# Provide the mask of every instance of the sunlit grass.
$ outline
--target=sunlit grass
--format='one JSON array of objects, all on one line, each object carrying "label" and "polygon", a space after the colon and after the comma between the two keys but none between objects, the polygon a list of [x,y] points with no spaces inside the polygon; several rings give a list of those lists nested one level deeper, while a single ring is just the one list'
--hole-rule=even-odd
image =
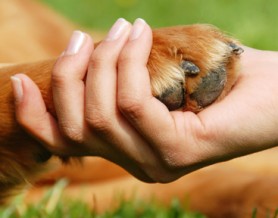
[{"label": "sunlit grass", "polygon": [[[273,214],[269,212],[269,213],[266,214],[265,218],[278,218],[278,210],[277,208]],[[251,218],[252,217],[253,218],[257,218],[257,214],[258,212],[256,208],[254,208],[252,214]]]},{"label": "sunlit grass", "polygon": [[[61,180],[45,193],[40,201],[35,204],[30,205],[26,205],[23,200],[24,198],[24,194],[16,197],[8,206],[0,208],[0,217],[3,218],[140,218],[205,218],[206,216],[200,213],[187,210],[188,206],[188,201],[182,202],[174,198],[169,206],[162,205],[157,199],[146,201],[136,199],[136,198],[128,200],[123,200],[119,197],[115,198],[116,203],[112,202],[113,205],[118,205],[117,207],[113,206],[111,209],[101,213],[97,213],[85,203],[81,201],[66,198],[64,194],[64,189],[67,185],[67,180]],[[273,214],[268,212],[264,218],[278,218],[278,209]],[[255,207],[250,218],[258,218],[258,211]]]},{"label": "sunlit grass", "polygon": [[174,199],[169,207],[162,206],[157,202],[153,200],[153,203],[137,200],[131,200],[127,201],[121,200],[118,207],[102,213],[96,213],[86,204],[80,201],[63,198],[63,190],[67,183],[65,180],[60,180],[53,188],[49,189],[37,204],[26,206],[23,202],[23,196],[16,197],[14,201],[8,206],[0,209],[0,217],[3,218],[139,218],[137,217],[144,218],[204,218],[205,216],[199,213],[186,211],[184,210],[180,201]]}]

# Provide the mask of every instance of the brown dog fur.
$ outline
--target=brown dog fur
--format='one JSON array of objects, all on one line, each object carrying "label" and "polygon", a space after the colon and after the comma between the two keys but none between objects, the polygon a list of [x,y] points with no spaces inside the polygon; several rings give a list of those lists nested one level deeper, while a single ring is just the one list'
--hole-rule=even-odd
[{"label": "brown dog fur", "polygon": [[[125,173],[117,167],[109,164],[102,160],[97,159],[86,169],[86,161],[83,172],[87,172],[78,178],[74,172],[75,167],[67,165],[68,173],[64,170],[45,176],[49,180],[59,178],[63,175],[67,175],[77,182],[83,181],[104,181],[97,185],[93,183],[88,184],[85,197],[89,203],[91,200],[91,193],[95,193],[98,199],[98,206],[104,209],[108,198],[113,195],[113,189],[118,189],[128,194],[136,187],[140,197],[146,198],[152,194],[166,202],[173,196],[177,196],[181,198],[185,195],[190,196],[191,208],[205,213],[211,217],[244,217],[250,215],[253,207],[258,207],[262,217],[269,210],[274,210],[278,201],[277,193],[273,187],[277,182],[278,178],[275,174],[275,159],[271,161],[271,154],[275,157],[275,153],[269,151],[262,155],[255,155],[255,159],[249,157],[241,159],[242,161],[233,161],[204,169],[186,176],[174,183],[167,185],[148,185],[137,181],[130,177],[124,177]],[[1,104],[0,113],[0,147],[1,166],[0,164],[1,200],[7,193],[8,189],[13,190],[19,184],[34,178],[34,174],[41,170],[44,166],[43,162],[50,156],[45,149],[32,139],[19,127],[15,121],[13,110],[13,100],[11,92],[10,76],[16,73],[23,72],[29,75],[40,87],[48,104],[49,110],[53,110],[51,103],[51,95],[48,94],[50,75],[54,60],[28,64],[9,66],[2,66],[0,73],[0,100]],[[179,49],[182,42],[175,42],[170,46],[166,43],[168,39],[164,34],[175,35],[184,31],[180,30],[168,29],[156,30],[154,38],[154,45],[149,63],[149,69],[153,79],[153,92],[155,96],[166,87],[175,85],[174,81],[181,78],[180,74],[173,80],[160,76],[165,74],[167,78],[172,78],[171,71],[166,69],[161,73],[160,69],[165,69],[165,63],[169,63],[177,67],[182,54],[187,54],[185,58],[195,62],[201,68],[201,72],[205,72],[206,66],[211,70],[208,60],[214,60],[210,63],[219,63],[217,56],[211,59],[208,54],[209,48],[224,51],[215,43],[215,38],[225,42],[226,38],[222,34],[207,26],[193,26],[186,29],[189,45],[184,51]],[[1,58],[2,62],[37,60],[39,58],[45,59],[48,53],[50,58],[55,52],[60,51],[65,47],[65,36],[56,46],[63,45],[52,52],[39,53],[29,57],[17,55],[9,57],[8,51],[17,53],[17,49],[8,46],[6,56]],[[51,28],[55,24],[46,19],[50,17],[56,21],[61,21],[61,26],[68,26],[55,15],[46,10],[42,9],[41,13],[47,16],[39,22],[50,24],[47,28]],[[211,31],[204,39],[203,46],[193,46],[195,40],[194,36],[207,29]],[[228,72],[236,72],[236,62],[237,56],[228,56]],[[194,89],[203,75],[201,74],[186,84],[189,91]],[[102,169],[105,164],[112,167],[108,174],[102,176],[97,169]],[[230,84],[226,85],[227,92],[236,78],[236,73],[228,73],[234,77],[229,77]],[[73,196],[79,196],[77,188],[72,186],[68,193]],[[34,194],[28,197],[29,201],[39,199]],[[266,157],[273,167],[269,169],[265,163]],[[25,0],[23,1],[34,7],[40,7]],[[8,4],[17,3],[20,7],[20,3],[10,0]],[[96,173],[90,174],[93,165]],[[196,47],[199,47],[204,50],[198,50],[194,53]],[[30,31],[35,30],[29,23]],[[155,85],[155,81],[160,81],[159,85]],[[188,107],[192,105],[196,108],[193,101]],[[53,45],[45,46],[53,49]],[[254,160],[258,162],[254,167]],[[22,45],[26,44],[23,39]],[[2,34],[1,39],[6,36]],[[99,168],[95,166],[100,163]],[[80,172],[78,166],[76,171]],[[69,176],[70,172],[74,176]]]}]

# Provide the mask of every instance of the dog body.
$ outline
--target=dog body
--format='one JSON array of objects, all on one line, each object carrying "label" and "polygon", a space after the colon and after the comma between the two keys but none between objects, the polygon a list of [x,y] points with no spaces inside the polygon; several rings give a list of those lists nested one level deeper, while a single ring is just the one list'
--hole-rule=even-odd
[{"label": "dog body", "polygon": [[[119,168],[100,159],[85,161],[84,174],[77,173],[80,177],[76,176],[75,170],[80,171],[77,166],[67,166],[57,171],[44,176],[44,182],[57,179],[64,175],[68,175],[74,182],[86,181],[103,181],[97,185],[91,182],[87,187],[89,195],[83,196],[90,202],[92,191],[98,198],[98,206],[103,209],[107,201],[101,196],[112,196],[114,188],[122,190],[128,195],[136,188],[141,197],[148,198],[152,194],[160,198],[166,202],[173,196],[183,197],[189,195],[192,209],[198,210],[214,217],[227,215],[244,217],[252,212],[252,207],[264,208],[274,210],[278,201],[278,193],[270,188],[278,181],[278,177],[274,174],[275,164],[271,162],[273,170],[266,171],[259,168],[265,166],[264,162],[265,158],[271,160],[269,151],[262,155],[258,165],[251,164],[253,156],[207,168],[191,174],[169,185],[150,185],[139,182],[129,176]],[[180,108],[196,112],[212,103],[221,99],[228,93],[238,76],[238,61],[240,51],[236,41],[226,36],[214,28],[206,25],[194,25],[154,30],[154,42],[148,64],[151,80],[153,95],[165,103],[170,110]],[[10,76],[20,72],[25,73],[35,81],[40,89],[49,111],[55,116],[55,111],[52,102],[50,78],[55,59],[50,59],[27,64],[2,64],[0,71],[0,121],[0,201],[9,195],[18,187],[35,179],[37,174],[42,171],[51,155],[47,150],[22,130],[15,120],[13,99],[10,81]],[[31,60],[46,59],[57,55],[63,50],[72,29],[71,25],[65,25],[65,21],[47,10],[26,0],[23,1],[32,8],[43,10],[32,19],[43,24],[48,23],[45,31],[61,26],[61,32],[56,42],[50,44],[41,42],[41,38],[29,40],[31,44],[37,42],[45,47],[38,51],[38,53],[23,49],[22,53],[26,53],[30,55],[24,59],[24,55],[8,55],[0,57],[3,63],[16,62],[23,62]],[[198,88],[205,81],[211,82],[211,72],[216,72],[221,80],[225,81],[225,87],[219,86],[217,90],[217,94],[208,99]],[[104,166],[110,166],[108,174],[90,173],[92,168],[96,171]],[[7,3],[0,3],[20,6],[22,11],[26,11],[18,1],[11,1]],[[78,196],[76,188],[72,187],[68,193],[74,196]],[[28,32],[32,33],[36,29],[31,24],[27,22]],[[39,198],[37,194],[27,196],[29,201]],[[19,52],[20,45],[17,49],[7,46],[6,50]],[[193,75],[193,70],[189,70],[192,64],[197,73]],[[2,41],[7,39],[5,34],[0,34],[4,39]],[[21,35],[21,30],[17,30],[17,35]],[[270,191],[277,194],[266,195]],[[45,40],[52,39],[49,35]],[[26,44],[22,38],[21,44]],[[172,191],[161,191],[166,189]],[[262,179],[263,174],[266,179]],[[41,193],[37,189],[36,193]]]}]

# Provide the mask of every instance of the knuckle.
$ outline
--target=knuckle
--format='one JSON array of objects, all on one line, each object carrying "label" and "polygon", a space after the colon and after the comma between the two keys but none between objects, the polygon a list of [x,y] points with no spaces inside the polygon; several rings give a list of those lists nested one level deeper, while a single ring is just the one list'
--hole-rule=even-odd
[{"label": "knuckle", "polygon": [[153,181],[159,183],[168,183],[173,181],[180,177],[175,171],[170,171],[166,169],[165,168],[165,167],[160,166],[155,169],[155,171],[149,172],[148,175],[152,180]]},{"label": "knuckle", "polygon": [[166,183],[171,182],[175,180],[184,175],[187,168],[184,165],[181,159],[180,160],[177,156],[173,156],[169,154],[162,154],[161,158],[160,159],[159,164],[155,167],[153,171],[149,172],[150,177],[155,181],[161,183]]},{"label": "knuckle", "polygon": [[60,129],[64,137],[68,140],[74,143],[80,144],[84,143],[82,142],[84,141],[82,132],[81,127],[79,127],[75,125],[71,125],[63,123],[62,125],[60,122]]},{"label": "knuckle", "polygon": [[184,169],[184,167],[186,164],[186,158],[185,158],[178,153],[180,152],[176,152],[172,150],[164,152],[163,157],[161,160],[162,164],[162,165],[164,169],[168,174],[170,173],[177,172]]},{"label": "knuckle", "polygon": [[119,56],[118,63],[120,65],[125,65],[133,61],[134,60],[134,56],[132,59],[132,55],[126,50],[125,50],[121,52]]},{"label": "knuckle", "polygon": [[163,167],[166,172],[170,173],[177,170],[178,169],[180,165],[177,160],[174,160],[170,157],[166,158],[165,157],[162,161]]},{"label": "knuckle", "polygon": [[98,69],[104,67],[102,66],[107,66],[107,62],[111,63],[116,62],[117,54],[113,49],[107,49],[107,48],[100,45],[94,52],[90,60],[90,61],[89,65],[94,69]]},{"label": "knuckle", "polygon": [[64,61],[60,61],[58,60],[55,64],[52,70],[52,78],[60,80],[62,78],[66,77],[67,74],[65,73],[68,69],[68,64]]},{"label": "knuckle", "polygon": [[95,132],[104,135],[108,135],[111,130],[111,120],[108,118],[111,116],[106,116],[102,113],[96,110],[94,110],[93,113],[89,113],[92,115],[86,115],[85,118],[86,122],[90,128],[91,129]]},{"label": "knuckle", "polygon": [[126,115],[130,117],[137,118],[138,118],[142,115],[143,111],[143,107],[141,102],[138,100],[134,98],[130,97],[121,97],[118,102],[118,106],[120,111]]},{"label": "knuckle", "polygon": [[65,75],[69,75],[65,73],[53,73],[51,79],[51,83],[53,87],[64,87],[65,85],[66,84],[67,84],[68,77]]},{"label": "knuckle", "polygon": [[90,60],[90,64],[89,62],[90,67],[97,68],[101,68],[99,67],[103,65],[104,62],[105,64],[105,59],[103,55],[102,56],[101,52],[97,51],[96,50]]}]

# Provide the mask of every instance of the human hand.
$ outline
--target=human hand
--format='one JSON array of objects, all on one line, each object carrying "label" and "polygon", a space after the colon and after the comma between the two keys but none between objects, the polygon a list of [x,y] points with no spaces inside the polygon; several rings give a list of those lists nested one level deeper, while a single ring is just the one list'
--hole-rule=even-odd
[{"label": "human hand", "polygon": [[[53,71],[52,82],[53,97],[56,113],[55,117],[47,111],[38,87],[24,74],[15,75],[13,81],[14,86],[21,84],[22,88],[14,89],[17,121],[35,138],[54,154],[64,157],[71,156],[100,156],[112,161],[123,167],[141,180],[152,182],[157,180],[153,174],[160,166],[161,160],[131,125],[126,120],[119,111],[116,104],[117,82],[117,63],[122,49],[127,42],[137,44],[139,54],[138,61],[145,66],[152,43],[151,30],[142,20],[138,20],[133,29],[131,25],[121,18],[112,28],[106,39],[94,50],[91,37],[81,32],[75,32],[67,49],[58,59]],[[144,37],[136,42],[134,38],[138,32],[145,31]],[[126,60],[122,59],[123,65]]]},{"label": "human hand", "polygon": [[[122,113],[126,116],[129,121],[157,151],[165,162],[166,167],[175,170],[179,169],[184,173],[186,173],[210,164],[230,159],[262,150],[276,146],[278,143],[278,138],[276,133],[276,129],[278,122],[278,98],[276,94],[278,90],[276,83],[278,62],[278,52],[261,51],[246,47],[244,47],[245,52],[241,56],[241,70],[240,77],[230,93],[223,99],[219,102],[213,104],[199,113],[176,111],[170,112],[146,91],[148,89],[140,90],[140,87],[149,87],[148,77],[148,73],[141,73],[130,75],[129,70],[123,71],[119,70],[124,82],[119,79],[119,88],[118,103]],[[141,80],[141,84],[137,83]]]},{"label": "human hand", "polygon": [[[137,38],[130,40],[129,33],[131,26],[126,23],[111,36],[102,43],[93,52],[91,38],[85,34],[80,51],[74,54],[66,52],[57,62],[53,75],[53,90],[55,107],[57,111],[58,123],[51,115],[46,112],[44,104],[38,91],[29,79],[22,75],[17,75],[23,81],[24,91],[24,97],[21,102],[17,102],[17,118],[24,127],[55,154],[73,156],[92,155],[101,156],[120,165],[140,179],[149,182],[153,181],[166,182],[171,181],[183,175],[206,165],[274,146],[277,141],[269,138],[266,144],[264,139],[259,144],[257,139],[250,138],[250,127],[259,123],[260,119],[255,119],[253,124],[249,121],[251,115],[250,106],[245,104],[246,100],[240,95],[247,97],[249,92],[255,91],[244,89],[245,85],[251,83],[249,76],[245,72],[245,68],[249,69],[251,64],[247,61],[249,56],[243,55],[243,72],[233,91],[222,101],[211,106],[198,114],[178,111],[170,112],[164,105],[151,95],[149,76],[146,66],[151,45],[151,30],[146,24],[139,21],[135,29],[144,31]],[[261,131],[257,130],[256,138],[266,134]],[[244,124],[243,132],[237,127]],[[264,126],[272,127],[265,121]],[[86,76],[86,83],[82,82]],[[255,106],[256,98],[252,102]],[[253,109],[254,113],[259,111]],[[115,39],[118,33],[119,38]],[[79,96],[86,96],[85,99]]]}]

